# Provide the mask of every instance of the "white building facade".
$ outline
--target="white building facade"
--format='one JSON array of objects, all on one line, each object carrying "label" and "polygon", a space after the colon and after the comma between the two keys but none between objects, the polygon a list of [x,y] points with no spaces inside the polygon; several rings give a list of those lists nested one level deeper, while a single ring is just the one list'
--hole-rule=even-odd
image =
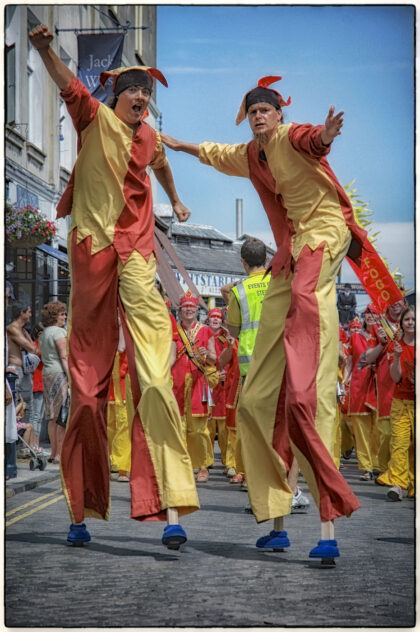
[{"label": "white building facade", "polygon": [[[76,134],[58,89],[48,75],[37,51],[31,46],[28,36],[29,31],[40,23],[46,24],[55,37],[51,45],[56,53],[73,72],[77,75],[78,61],[77,34],[82,33],[125,32],[121,65],[156,65],[156,6],[124,5],[57,5],[7,5],[5,11],[5,200],[19,207],[30,205],[39,209],[50,220],[55,220],[57,204],[68,182],[77,155]],[[67,300],[69,292],[69,279],[66,253],[67,245],[68,218],[56,221],[57,231],[55,239],[43,247],[28,249],[5,247],[6,278],[12,282],[16,299],[31,305],[35,322],[44,303],[50,300]],[[149,108],[148,123],[155,127],[160,114],[153,95]],[[156,189],[156,181],[152,178],[153,185]]]}]

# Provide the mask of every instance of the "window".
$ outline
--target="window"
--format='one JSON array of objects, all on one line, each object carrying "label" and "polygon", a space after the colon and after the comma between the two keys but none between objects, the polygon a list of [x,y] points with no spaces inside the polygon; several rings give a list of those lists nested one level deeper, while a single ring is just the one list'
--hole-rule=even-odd
[{"label": "window", "polygon": [[[71,171],[74,162],[73,158],[74,138],[75,134],[73,124],[64,101],[60,99],[58,136],[59,140],[59,157],[60,167],[64,167],[67,171]],[[72,60],[68,53],[60,46],[60,59],[64,62],[66,66],[70,68]]]},{"label": "window", "polygon": [[42,79],[44,75],[41,66],[41,57],[31,45],[28,50],[27,77],[27,101],[28,123],[28,140],[40,149],[43,149],[43,121],[44,117],[43,104],[43,86]]},{"label": "window", "polygon": [[15,44],[6,47],[6,69],[5,67],[6,75],[6,123],[10,124],[15,122],[16,118],[16,67]]}]

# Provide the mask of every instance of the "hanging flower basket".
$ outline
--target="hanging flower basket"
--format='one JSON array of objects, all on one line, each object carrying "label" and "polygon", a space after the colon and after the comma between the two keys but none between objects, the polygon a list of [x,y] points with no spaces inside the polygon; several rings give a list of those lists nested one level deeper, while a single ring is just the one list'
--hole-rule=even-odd
[{"label": "hanging flower basket", "polygon": [[15,248],[33,248],[51,239],[55,236],[57,228],[55,224],[47,219],[46,216],[37,209],[31,206],[26,206],[20,208],[7,204],[5,208],[5,225],[7,242]]}]

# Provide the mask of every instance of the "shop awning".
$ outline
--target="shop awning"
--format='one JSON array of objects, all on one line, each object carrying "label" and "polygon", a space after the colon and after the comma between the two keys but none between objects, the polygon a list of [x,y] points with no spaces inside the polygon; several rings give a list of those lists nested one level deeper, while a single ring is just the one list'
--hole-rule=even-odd
[{"label": "shop awning", "polygon": [[49,255],[53,257],[66,264],[68,264],[68,255],[46,244],[41,244],[36,247],[36,248]]}]

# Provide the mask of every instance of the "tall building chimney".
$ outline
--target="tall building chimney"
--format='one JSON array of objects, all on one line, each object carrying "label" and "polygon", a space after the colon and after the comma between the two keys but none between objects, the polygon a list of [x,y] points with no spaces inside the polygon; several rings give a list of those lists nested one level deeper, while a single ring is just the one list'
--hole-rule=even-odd
[{"label": "tall building chimney", "polygon": [[242,236],[243,232],[243,200],[237,198],[236,201],[236,239],[238,239]]}]

